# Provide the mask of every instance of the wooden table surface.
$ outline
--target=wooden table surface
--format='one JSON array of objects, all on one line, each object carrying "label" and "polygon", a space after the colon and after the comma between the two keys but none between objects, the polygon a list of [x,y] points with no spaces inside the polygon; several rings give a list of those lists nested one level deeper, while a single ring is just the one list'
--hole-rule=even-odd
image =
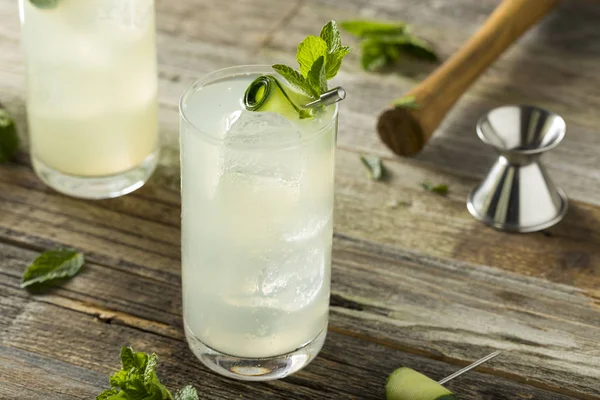
[{"label": "wooden table surface", "polygon": [[[148,185],[131,195],[108,201],[81,201],[62,196],[45,187],[32,172],[25,149],[14,164],[0,166],[0,399],[91,399],[108,385],[107,376],[119,367],[118,350],[123,344],[160,355],[159,376],[172,389],[192,382],[204,399],[382,399],[386,375],[402,364],[439,378],[496,349],[507,350],[498,358],[447,386],[463,399],[600,399],[600,34],[600,2],[567,1],[501,57],[458,103],[422,154],[411,160],[396,157],[378,141],[374,128],[377,113],[428,74],[427,67],[404,64],[400,73],[376,74],[361,71],[357,51],[348,58],[335,81],[350,93],[342,105],[337,160],[332,296],[329,335],[323,351],[308,368],[284,380],[255,384],[231,381],[209,372],[189,352],[182,333],[180,278],[180,200],[178,188],[178,98],[183,89],[201,75],[226,66],[255,63],[294,62],[295,46],[304,36],[316,33],[328,19],[376,18],[405,20],[437,47],[444,58],[453,54],[499,2],[495,0],[157,0],[162,151],[160,167]],[[465,196],[484,175],[496,156],[478,140],[473,130],[478,116],[490,108],[507,103],[534,103],[563,115],[569,128],[565,141],[545,159],[552,178],[571,196],[571,209],[562,223],[542,233],[510,234],[495,231],[475,221],[466,211]],[[26,135],[23,62],[20,50],[18,8],[15,0],[0,0],[0,100],[16,117],[22,136]],[[36,295],[18,288],[24,268],[43,250],[57,246],[72,246],[86,253],[88,263],[77,277],[57,288]],[[367,153],[382,156],[391,178],[385,182],[369,182],[358,155]],[[425,180],[449,184],[450,192],[446,198],[423,190],[419,184]],[[343,40],[358,47],[346,34]]]}]

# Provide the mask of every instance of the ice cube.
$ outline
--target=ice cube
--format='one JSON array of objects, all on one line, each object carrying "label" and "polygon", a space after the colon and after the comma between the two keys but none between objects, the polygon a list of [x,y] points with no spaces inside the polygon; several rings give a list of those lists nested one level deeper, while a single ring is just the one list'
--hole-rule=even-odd
[{"label": "ice cube", "polygon": [[231,145],[241,144],[273,146],[291,143],[300,139],[301,135],[298,126],[280,114],[269,112],[236,111],[224,118],[225,141]]}]

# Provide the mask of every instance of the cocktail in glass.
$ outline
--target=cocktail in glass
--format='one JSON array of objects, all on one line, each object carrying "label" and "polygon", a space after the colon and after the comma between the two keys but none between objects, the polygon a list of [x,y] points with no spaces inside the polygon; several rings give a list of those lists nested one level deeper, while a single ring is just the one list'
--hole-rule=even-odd
[{"label": "cocktail in glass", "polygon": [[158,148],[157,86],[154,10],[154,0],[20,0],[23,45],[26,58],[28,89],[27,103],[32,163],[38,176],[52,188],[72,196],[86,198],[105,198],[118,196],[132,191],[143,185],[156,167]]},{"label": "cocktail in glass", "polygon": [[228,68],[211,74],[194,83],[183,95],[180,103],[181,121],[183,309],[186,335],[191,349],[204,364],[220,374],[243,380],[264,380],[281,378],[307,365],[321,349],[327,332],[330,283],[334,178],[334,153],[337,130],[337,105],[329,106],[312,119],[289,118],[273,112],[254,112],[243,109],[242,100],[245,90],[257,76],[275,73],[269,67],[247,66]]}]

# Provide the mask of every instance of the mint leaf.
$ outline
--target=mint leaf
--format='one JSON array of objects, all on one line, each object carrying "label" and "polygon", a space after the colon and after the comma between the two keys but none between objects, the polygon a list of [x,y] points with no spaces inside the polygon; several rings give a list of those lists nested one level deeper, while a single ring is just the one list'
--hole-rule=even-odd
[{"label": "mint leaf", "polygon": [[318,96],[305,77],[298,72],[292,68],[285,65],[280,64],[276,64],[271,67],[277,72],[294,88],[308,95],[313,98],[319,97]]},{"label": "mint leaf", "polygon": [[415,110],[420,108],[420,106],[416,101],[416,100],[415,96],[405,96],[403,97],[398,99],[393,102],[393,105],[399,108],[404,108],[411,109]]},{"label": "mint leaf", "polygon": [[119,394],[119,390],[115,389],[109,389],[111,390],[106,390],[100,394],[96,397],[96,400],[112,400],[111,398]]},{"label": "mint leaf", "polygon": [[321,30],[320,37],[324,40],[327,45],[327,49],[328,53],[335,53],[341,46],[341,40],[339,31],[336,23],[332,20],[327,23]]},{"label": "mint leaf", "polygon": [[[405,45],[411,43],[411,37],[403,33],[401,34],[386,34],[375,36],[370,37],[366,40],[374,41],[382,45]],[[393,48],[395,46],[388,46]]]},{"label": "mint leaf", "polygon": [[350,47],[341,47],[341,39],[337,24],[333,21],[329,21],[322,29],[320,36],[325,42],[327,45],[327,52],[325,61],[326,69],[326,78],[331,79],[335,77],[341,65],[342,60],[350,51]]},{"label": "mint leaf", "polygon": [[364,70],[369,71],[373,71],[383,67],[388,63],[388,56],[385,47],[375,41],[368,40],[362,43],[362,49],[361,64]]},{"label": "mint leaf", "polygon": [[361,63],[365,70],[372,71],[394,63],[400,59],[405,54],[420,59],[433,62],[439,59],[435,51],[431,45],[425,41],[413,35],[410,31],[409,26],[401,22],[392,23],[375,21],[345,21],[340,24],[343,29],[360,38],[363,52],[362,54]]},{"label": "mint leaf", "polygon": [[33,5],[39,8],[44,9],[49,9],[57,7],[58,4],[60,0],[29,0]]},{"label": "mint leaf", "polygon": [[150,383],[154,383],[158,381],[157,377],[154,371],[154,369],[156,366],[157,362],[157,358],[156,354],[153,354],[148,357],[146,365],[144,371],[144,383],[148,384]]},{"label": "mint leaf", "polygon": [[370,179],[376,181],[382,180],[384,173],[384,168],[382,162],[380,158],[376,156],[361,156],[360,159],[365,167],[368,171]]},{"label": "mint leaf", "polygon": [[136,352],[130,347],[122,347],[121,349],[120,356],[123,370],[128,371],[132,369],[141,370],[145,369],[148,359],[148,355],[142,352]]},{"label": "mint leaf", "polygon": [[199,397],[196,390],[193,386],[188,385],[183,388],[176,394],[175,399],[176,400],[199,400]]},{"label": "mint leaf", "polygon": [[428,182],[424,182],[420,185],[426,190],[443,196],[445,196],[448,194],[449,190],[448,184],[444,184],[434,185]]},{"label": "mint leaf", "polygon": [[424,41],[418,38],[413,36],[409,36],[407,43],[402,45],[402,50],[413,57],[422,59],[434,62],[440,60],[437,54],[431,45]]},{"label": "mint leaf", "polygon": [[336,76],[338,72],[344,57],[351,52],[351,48],[347,46],[340,47],[336,52],[327,55],[326,66],[326,78],[331,79]]},{"label": "mint leaf", "polygon": [[320,37],[314,36],[307,36],[300,44],[297,49],[297,60],[300,66],[300,72],[304,77],[308,78],[308,74],[316,60],[321,56],[326,57],[328,49],[327,43]]},{"label": "mint leaf", "polygon": [[19,146],[19,138],[17,133],[15,124],[8,112],[0,107],[0,163],[4,163],[9,161],[13,158],[17,151]]},{"label": "mint leaf", "polygon": [[325,66],[325,57],[321,56],[313,64],[311,69],[308,74],[308,81],[315,92],[319,95],[327,91],[327,82]]},{"label": "mint leaf", "polygon": [[111,386],[111,390],[106,390],[99,395],[96,400],[173,400],[173,397],[163,384],[161,384],[154,370],[157,364],[157,356],[154,354],[148,354],[140,352],[135,352],[133,348],[123,346],[120,351],[122,368],[111,376],[109,380]]},{"label": "mint leaf", "polygon": [[117,372],[110,376],[109,380],[111,387],[115,387],[124,388],[126,387],[126,384],[129,378],[128,369],[127,371],[123,370],[121,370]]},{"label": "mint leaf", "polygon": [[26,270],[22,279],[21,288],[62,278],[72,277],[78,273],[85,261],[83,254],[73,249],[56,249],[58,250],[47,251],[41,254]]},{"label": "mint leaf", "polygon": [[340,25],[344,30],[351,34],[362,38],[371,35],[389,34],[398,33],[403,33],[406,27],[406,24],[402,22],[385,22],[369,20],[351,20],[342,22]]}]

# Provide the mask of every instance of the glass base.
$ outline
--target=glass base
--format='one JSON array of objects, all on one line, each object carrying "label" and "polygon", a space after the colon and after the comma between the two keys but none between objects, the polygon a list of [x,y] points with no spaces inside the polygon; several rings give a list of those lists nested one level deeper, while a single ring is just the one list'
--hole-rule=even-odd
[{"label": "glass base", "polygon": [[32,154],[32,161],[33,167],[38,177],[46,184],[55,190],[66,195],[78,198],[87,199],[103,199],[119,197],[132,192],[142,187],[152,174],[158,163],[158,150],[149,155],[141,164],[134,168],[118,174],[108,176],[92,177],[84,177],[65,174],[50,167]]},{"label": "glass base", "polygon": [[264,358],[242,358],[222,353],[204,344],[193,334],[186,324],[184,324],[187,343],[194,354],[206,367],[219,374],[234,379],[248,381],[265,381],[283,378],[298,371],[308,365],[320,351],[326,339],[327,329],[322,330],[320,334],[308,343],[292,352],[286,354]]}]

